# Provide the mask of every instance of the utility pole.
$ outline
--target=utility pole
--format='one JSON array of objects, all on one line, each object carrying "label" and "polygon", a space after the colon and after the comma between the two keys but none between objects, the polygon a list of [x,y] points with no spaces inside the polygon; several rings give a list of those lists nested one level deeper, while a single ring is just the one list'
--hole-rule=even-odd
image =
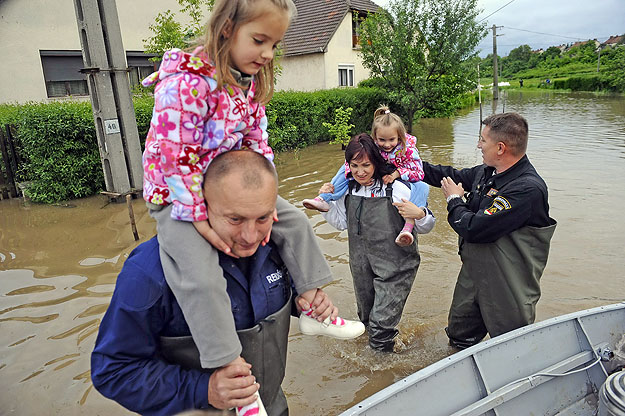
[{"label": "utility pole", "polygon": [[493,35],[493,99],[498,101],[498,58],[497,54],[496,31],[497,27],[494,23],[492,27]]},{"label": "utility pole", "polygon": [[600,70],[600,62],[601,48],[601,44],[598,48],[598,55],[597,68],[597,72],[601,71]]},{"label": "utility pole", "polygon": [[141,149],[129,85],[127,64],[120,31],[118,15],[115,0],[74,0],[75,9],[85,68],[80,71],[86,73],[104,176],[107,193],[119,196],[137,191],[142,189],[143,173]]}]

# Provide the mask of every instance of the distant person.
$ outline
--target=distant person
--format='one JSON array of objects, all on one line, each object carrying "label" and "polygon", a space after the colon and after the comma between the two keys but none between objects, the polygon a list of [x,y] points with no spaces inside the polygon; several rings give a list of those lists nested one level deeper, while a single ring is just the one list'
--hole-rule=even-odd
[{"label": "distant person", "polygon": [[524,87],[523,86],[523,81],[524,83],[523,79],[521,79],[519,80],[520,88]]},{"label": "distant person", "polygon": [[[349,181],[347,192],[339,200],[329,202],[330,209],[322,214],[327,222],[339,230],[348,229],[349,261],[360,320],[367,326],[370,348],[385,352],[393,352],[398,331],[396,327],[399,322],[418,269],[420,262],[416,233],[428,233],[434,225],[434,219],[428,208],[421,208],[408,201],[411,189],[405,182],[396,180],[385,185],[383,177],[394,172],[395,166],[386,164],[376,143],[368,134],[364,133],[353,137],[345,149],[345,160],[349,165],[349,174],[354,180]],[[405,246],[396,245],[393,240],[403,226],[405,218],[414,218],[413,243]],[[332,184],[323,184],[319,192],[330,192]]]},{"label": "distant person", "polygon": [[[382,178],[384,184],[390,183],[397,179],[401,179],[409,183],[412,190],[409,200],[421,207],[426,207],[429,193],[429,187],[421,181],[423,177],[422,162],[416,146],[417,138],[407,133],[403,122],[399,116],[391,112],[387,106],[381,106],[375,111],[371,131],[371,135],[377,145],[384,160],[394,166],[394,170]],[[329,201],[337,200],[347,193],[349,179],[353,181],[347,161],[341,167],[331,182],[332,187],[326,187],[329,191],[320,195],[313,199],[303,199],[303,205],[309,209],[315,209],[325,213],[329,208]],[[412,230],[414,226],[414,219],[406,219],[405,224],[394,240],[399,246],[408,246],[413,243]]]},{"label": "distant person", "polygon": [[[557,224],[549,215],[547,186],[530,162],[526,154],[528,135],[528,123],[521,115],[515,113],[494,114],[484,119],[478,146],[481,150],[484,164],[459,170],[449,166],[434,165],[424,162],[425,183],[441,187],[447,200],[448,222],[459,235],[459,249],[462,265],[455,288],[446,330],[451,345],[462,349],[478,343],[488,334],[493,337],[534,322],[536,304],[541,294],[539,282],[547,261],[551,239]],[[470,189],[466,195],[463,185]]]},{"label": "distant person", "polygon": [[[225,313],[235,322],[238,339],[243,346],[242,357],[227,366],[209,370],[201,369],[200,356],[179,301],[167,283],[161,263],[162,254],[156,237],[140,245],[131,253],[118,277],[110,304],[102,320],[91,359],[91,377],[95,388],[105,396],[116,401],[128,409],[146,415],[172,415],[188,409],[226,409],[237,407],[241,416],[266,414],[260,403],[265,403],[268,415],[286,415],[288,411],[286,399],[280,386],[284,378],[292,302],[291,271],[286,268],[273,242],[261,244],[272,227],[277,197],[277,177],[273,164],[260,155],[247,149],[222,153],[208,166],[204,189],[211,198],[208,208],[208,216],[217,235],[231,246],[236,258],[220,252],[217,267],[222,274],[230,306],[218,316],[207,316],[207,320],[220,320]],[[320,317],[336,315],[336,307],[320,288],[315,295],[316,310]],[[295,307],[306,309],[308,302],[297,296]],[[206,336],[218,337],[218,332]]]}]

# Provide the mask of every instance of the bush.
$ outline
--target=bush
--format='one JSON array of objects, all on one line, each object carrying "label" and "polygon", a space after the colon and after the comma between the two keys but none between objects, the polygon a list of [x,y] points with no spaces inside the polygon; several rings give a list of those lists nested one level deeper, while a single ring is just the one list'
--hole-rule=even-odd
[{"label": "bush", "polygon": [[18,170],[18,180],[33,182],[25,192],[33,201],[49,203],[92,195],[103,188],[104,183],[90,103],[81,102],[54,102],[47,104],[43,103],[22,105],[15,119],[15,138],[23,163]]},{"label": "bush", "polygon": [[[90,102],[53,102],[49,103],[31,103],[23,105],[0,105],[0,125],[12,124],[15,132],[16,149],[23,161],[18,170],[18,181],[33,181],[26,193],[35,202],[50,203],[93,195],[104,188],[104,181]],[[325,121],[334,120],[335,110],[341,106],[354,108],[349,122],[355,126],[349,133],[369,131],[374,110],[385,101],[386,96],[382,90],[374,88],[351,88],[306,92],[277,92],[267,107],[269,141],[276,151],[299,148],[330,139],[327,129],[321,124]],[[153,97],[144,95],[133,99],[140,140],[143,147],[149,126],[154,102]]]},{"label": "bush", "polygon": [[142,96],[133,98],[134,108],[139,137],[142,150],[145,145],[145,140],[150,126],[150,122],[152,115],[154,103],[154,99],[153,96]]},{"label": "bush", "polygon": [[602,84],[600,75],[590,75],[586,76],[573,76],[565,79],[553,80],[553,89],[569,89],[573,91],[597,91],[602,89]]},{"label": "bush", "polygon": [[353,111],[349,122],[355,126],[349,133],[353,135],[359,132],[370,131],[374,110],[386,101],[386,95],[383,90],[376,88],[352,88],[348,89],[339,88],[310,92],[283,91],[275,93],[271,101],[267,106],[267,114],[269,122],[268,131],[271,144],[275,151],[300,148],[331,139],[322,124],[325,121],[334,121],[335,110],[340,107],[352,107]]}]

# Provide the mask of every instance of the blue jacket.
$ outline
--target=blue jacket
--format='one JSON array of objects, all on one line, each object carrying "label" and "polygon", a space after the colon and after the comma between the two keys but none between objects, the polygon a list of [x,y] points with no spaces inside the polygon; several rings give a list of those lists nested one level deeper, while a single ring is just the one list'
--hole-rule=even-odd
[{"label": "blue jacket", "polygon": [[[108,309],[102,320],[91,360],[91,375],[94,387],[104,396],[116,401],[128,409],[146,415],[171,415],[190,408],[208,408],[208,387],[210,372],[184,369],[179,366],[167,363],[158,357],[160,336],[189,336],[190,332],[177,301],[166,283],[160,262],[158,241],[156,236],[133,250],[118,277],[115,289]],[[232,258],[220,254],[220,265],[224,271],[237,330],[249,328],[265,317],[279,310],[288,299],[288,283],[277,260],[270,256],[271,246],[261,246],[249,260],[247,278]]]}]

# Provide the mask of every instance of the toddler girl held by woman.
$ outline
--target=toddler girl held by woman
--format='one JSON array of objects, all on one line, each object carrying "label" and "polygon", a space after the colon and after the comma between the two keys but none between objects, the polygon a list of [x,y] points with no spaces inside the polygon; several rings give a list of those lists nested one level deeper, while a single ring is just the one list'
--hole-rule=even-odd
[{"label": "toddler girl held by woman", "polygon": [[[382,106],[375,111],[371,131],[371,135],[379,149],[381,155],[387,163],[392,164],[395,168],[391,173],[383,176],[383,183],[388,184],[398,179],[406,181],[411,183],[411,191],[410,200],[420,207],[426,207],[429,188],[427,184],[420,181],[424,178],[423,165],[416,146],[416,137],[408,134],[400,117],[390,111],[388,107]],[[309,209],[315,209],[325,213],[330,207],[328,202],[337,200],[347,192],[348,177],[350,170],[349,166],[346,162],[339,170],[332,180],[331,187],[325,187],[330,191],[312,199],[305,199],[302,204]],[[407,218],[403,228],[395,238],[395,243],[401,246],[407,246],[413,244],[412,230],[414,226],[414,219]]]}]

